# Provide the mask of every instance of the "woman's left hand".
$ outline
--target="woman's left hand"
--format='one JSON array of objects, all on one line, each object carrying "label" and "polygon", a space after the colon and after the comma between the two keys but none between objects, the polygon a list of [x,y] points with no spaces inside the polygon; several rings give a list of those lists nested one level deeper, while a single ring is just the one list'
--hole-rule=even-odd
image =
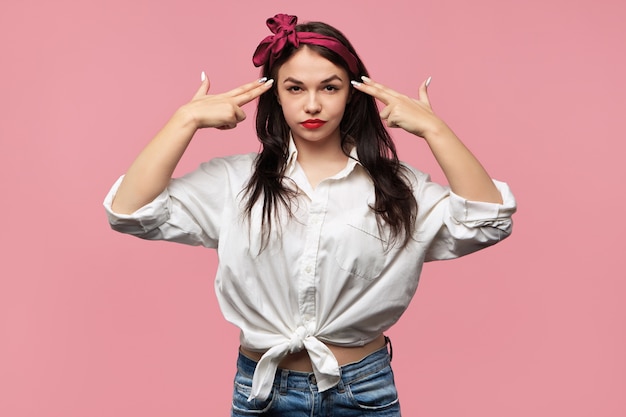
[{"label": "woman's left hand", "polygon": [[502,196],[492,180],[481,164],[445,123],[433,113],[427,94],[428,81],[423,82],[419,89],[419,99],[414,99],[393,90],[373,81],[366,77],[362,77],[363,83],[353,83],[355,88],[374,97],[386,105],[380,113],[380,117],[385,121],[389,127],[399,127],[425,139],[446,177],[453,192],[462,197],[469,200],[498,203],[502,204]]},{"label": "woman's left hand", "polygon": [[439,131],[446,126],[444,122],[435,115],[431,107],[427,93],[427,89],[430,78],[422,83],[419,89],[419,97],[415,99],[395,91],[366,77],[362,77],[363,82],[353,83],[354,87],[360,91],[370,95],[382,102],[385,106],[380,113],[380,118],[386,122],[388,127],[393,128],[401,128],[411,133],[426,139],[431,134]]}]

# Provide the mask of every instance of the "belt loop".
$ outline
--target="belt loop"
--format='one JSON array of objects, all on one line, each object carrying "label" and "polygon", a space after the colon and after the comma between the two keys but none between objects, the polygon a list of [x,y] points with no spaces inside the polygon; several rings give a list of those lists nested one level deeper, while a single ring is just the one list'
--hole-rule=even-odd
[{"label": "belt loop", "polygon": [[345,388],[343,376],[340,367],[340,377],[339,381],[337,385],[337,392],[341,394],[345,392]]},{"label": "belt loop", "polygon": [[392,361],[393,357],[393,348],[390,337],[384,336],[386,344],[389,346],[388,349],[389,350],[390,362]]},{"label": "belt loop", "polygon": [[280,388],[279,391],[281,395],[286,395],[287,393],[287,385],[289,373],[289,369],[282,369],[281,376],[280,384]]}]

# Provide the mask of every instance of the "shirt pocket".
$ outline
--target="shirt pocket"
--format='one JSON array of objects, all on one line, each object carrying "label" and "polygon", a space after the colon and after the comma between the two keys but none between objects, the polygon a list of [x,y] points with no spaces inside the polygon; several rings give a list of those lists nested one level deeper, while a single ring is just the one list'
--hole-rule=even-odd
[{"label": "shirt pocket", "polygon": [[381,235],[375,217],[370,218],[368,217],[355,221],[349,221],[338,227],[337,234],[337,243],[335,253],[335,259],[340,269],[354,276],[367,280],[373,280],[379,277],[385,265],[387,242]]}]

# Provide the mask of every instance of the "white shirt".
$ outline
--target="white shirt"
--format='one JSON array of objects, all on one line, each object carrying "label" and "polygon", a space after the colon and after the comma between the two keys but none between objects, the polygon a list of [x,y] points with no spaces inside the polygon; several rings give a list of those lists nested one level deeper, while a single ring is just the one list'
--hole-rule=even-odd
[{"label": "white shirt", "polygon": [[265,398],[269,395],[278,363],[289,353],[307,349],[320,391],[328,390],[339,382],[340,370],[336,359],[325,343],[343,346],[361,346],[371,341],[394,324],[406,309],[416,290],[424,261],[455,258],[496,243],[510,235],[516,204],[507,184],[494,181],[503,198],[503,204],[472,202],[455,195],[448,188],[432,182],[426,174],[409,167],[410,179],[418,205],[416,229],[408,245],[401,249],[387,245],[388,236],[378,229],[375,215],[369,207],[374,201],[374,185],[354,152],[343,170],[312,188],[297,161],[297,150],[291,141],[286,176],[288,185],[299,192],[292,204],[293,219],[281,212],[282,225],[274,220],[270,242],[261,252],[260,203],[253,209],[251,229],[242,209],[243,190],[251,174],[256,153],[213,159],[181,178],[172,179],[168,187],[152,202],[129,215],[113,213],[111,203],[122,178],[114,184],[104,203],[112,229],[147,239],[160,239],[218,249],[219,263],[215,283],[219,304],[225,318],[240,328],[240,342],[245,348],[265,353],[260,360],[253,378],[252,398]]}]

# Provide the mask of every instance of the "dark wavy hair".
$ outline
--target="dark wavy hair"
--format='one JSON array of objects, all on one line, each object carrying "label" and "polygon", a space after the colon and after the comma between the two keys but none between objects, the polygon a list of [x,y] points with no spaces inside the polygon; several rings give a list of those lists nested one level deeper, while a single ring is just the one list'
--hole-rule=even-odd
[{"label": "dark wavy hair", "polygon": [[[417,206],[405,169],[399,161],[395,146],[379,115],[374,97],[354,89],[347,105],[340,125],[341,145],[344,152],[348,157],[352,146],[356,146],[359,161],[371,177],[375,188],[375,203],[371,208],[376,214],[380,229],[385,223],[390,229],[391,244],[401,238],[403,246],[409,241],[415,226]],[[245,189],[245,213],[250,217],[254,205],[262,198],[262,227],[265,244],[271,232],[273,217],[278,221],[277,206],[282,205],[292,214],[290,202],[295,193],[283,184],[287,158],[290,131],[275,92],[260,95],[256,115],[256,131],[261,144],[261,150],[255,161],[255,169]],[[338,54],[322,46],[302,43],[299,48],[306,47],[346,70],[352,80],[360,80],[360,76],[369,74],[350,42],[340,31],[329,25],[321,22],[310,22],[296,25],[296,32],[313,32],[336,38],[357,58],[359,74],[352,73],[344,59]],[[262,67],[262,77],[277,79],[278,70],[298,49],[288,44],[272,65],[267,64]]]}]

